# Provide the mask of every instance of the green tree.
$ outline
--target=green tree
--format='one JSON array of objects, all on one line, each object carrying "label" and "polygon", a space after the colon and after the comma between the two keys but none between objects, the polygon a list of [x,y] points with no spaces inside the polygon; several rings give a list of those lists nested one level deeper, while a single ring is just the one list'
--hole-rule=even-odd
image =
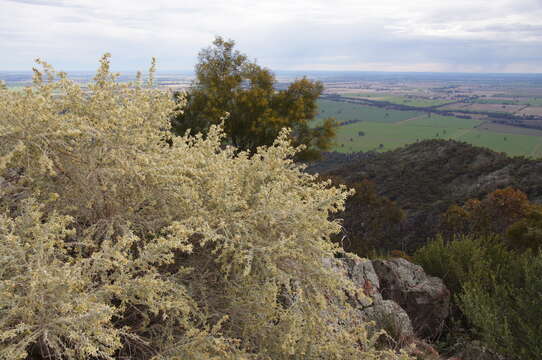
[{"label": "green tree", "polygon": [[522,250],[530,248],[535,251],[542,248],[542,205],[533,204],[526,216],[509,227],[506,232],[506,239],[512,248]]},{"label": "green tree", "polygon": [[[291,137],[294,145],[305,145],[306,149],[299,154],[300,158],[308,160],[317,158],[321,151],[330,149],[335,133],[334,129],[335,119],[327,118],[319,127],[310,127],[310,121],[317,115],[317,105],[316,101],[323,91],[322,83],[304,78],[296,80],[286,90],[275,90],[275,75],[268,69],[261,67],[234,48],[235,42],[217,37],[212,46],[201,51],[196,66],[196,81],[186,95],[186,104],[184,112],[173,117],[172,122],[174,132],[183,136],[188,129],[193,133],[206,133],[211,125],[223,122],[227,141],[239,149],[248,150],[254,153],[258,147],[271,145],[283,127],[292,128]],[[176,97],[180,100],[184,98],[183,94],[177,93]]]}]

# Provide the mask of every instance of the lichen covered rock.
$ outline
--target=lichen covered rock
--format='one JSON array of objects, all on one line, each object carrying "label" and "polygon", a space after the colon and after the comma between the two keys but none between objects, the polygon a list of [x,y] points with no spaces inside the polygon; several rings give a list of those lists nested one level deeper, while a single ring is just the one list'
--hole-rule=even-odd
[{"label": "lichen covered rock", "polygon": [[445,320],[449,316],[450,300],[450,292],[441,279],[427,275],[421,266],[412,263],[402,258],[395,258],[388,260],[376,260],[372,262],[380,283],[380,290],[383,298],[397,302],[408,314],[413,324],[416,334],[423,337],[433,338],[439,335]]}]

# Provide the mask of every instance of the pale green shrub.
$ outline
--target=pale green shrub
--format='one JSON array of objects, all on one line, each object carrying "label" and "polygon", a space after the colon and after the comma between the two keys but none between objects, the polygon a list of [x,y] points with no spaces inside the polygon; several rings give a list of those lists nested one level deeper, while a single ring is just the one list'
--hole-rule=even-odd
[{"label": "pale green shrub", "polygon": [[[370,337],[362,322],[356,323],[344,298],[345,290],[355,291],[346,280],[324,265],[323,259],[332,256],[336,248],[328,239],[341,228],[338,222],[328,220],[328,215],[341,209],[348,194],[344,188],[334,188],[301,171],[291,159],[296,152],[287,141],[287,132],[283,132],[272,147],[259,149],[254,156],[221,145],[222,130],[214,126],[204,139],[201,135],[170,138],[169,119],[176,106],[169,94],[136,84],[117,84],[106,55],[88,93],[59,73],[43,62],[44,72],[35,71],[35,86],[22,92],[0,91],[0,175],[9,181],[0,186],[0,315],[0,358],[21,359],[26,357],[63,358],[222,359],[399,359],[395,352],[375,350],[376,335]],[[293,300],[287,305],[280,299],[287,294]]]},{"label": "pale green shrub", "polygon": [[472,335],[481,338],[486,345],[495,351],[512,359],[538,360],[542,351],[540,340],[542,336],[542,293],[542,253],[534,253],[530,250],[521,252],[509,249],[499,237],[487,237],[470,235],[457,238],[446,244],[440,236],[417,251],[414,258],[431,275],[441,277],[454,295],[453,316],[464,321]]},{"label": "pale green shrub", "polygon": [[542,344],[540,340],[542,336],[542,252],[535,255],[528,252],[521,254],[513,254],[509,262],[493,269],[493,273],[488,276],[488,281],[478,281],[474,279],[466,282],[459,300],[461,308],[468,319],[475,327],[480,336],[488,346],[511,359],[532,360],[540,359],[542,352]]}]

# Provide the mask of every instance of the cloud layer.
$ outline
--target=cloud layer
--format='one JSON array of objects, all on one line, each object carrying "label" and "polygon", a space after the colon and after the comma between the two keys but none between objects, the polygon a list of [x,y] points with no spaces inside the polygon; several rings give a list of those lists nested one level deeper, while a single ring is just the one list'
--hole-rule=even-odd
[{"label": "cloud layer", "polygon": [[263,65],[276,69],[317,70],[434,71],[483,72],[542,72],[542,5],[540,0],[430,0],[380,0],[376,2],[364,0],[287,0],[256,1],[242,0],[219,1],[135,0],[0,0],[0,70],[26,70],[31,68],[33,59],[39,56],[60,68],[68,70],[94,69],[101,53],[112,52],[115,69],[126,70],[145,68],[151,56],[157,56],[161,70],[191,70],[197,59],[197,52],[211,43],[215,35],[236,39],[239,49]]}]

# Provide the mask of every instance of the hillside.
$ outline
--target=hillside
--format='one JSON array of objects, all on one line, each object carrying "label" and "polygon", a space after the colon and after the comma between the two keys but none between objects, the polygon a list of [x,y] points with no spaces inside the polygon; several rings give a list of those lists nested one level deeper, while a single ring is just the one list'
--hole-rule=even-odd
[{"label": "hillside", "polygon": [[[451,140],[426,140],[391,151],[380,153],[360,153],[348,155],[328,154],[321,163],[312,165],[309,170],[325,175],[339,176],[349,185],[367,178],[375,183],[378,193],[394,201],[406,211],[407,219],[403,229],[404,238],[397,239],[398,249],[403,242],[406,249],[411,251],[424,243],[428,237],[434,236],[439,222],[439,215],[454,203],[461,203],[470,198],[480,198],[496,189],[511,186],[525,192],[531,201],[542,202],[542,161],[509,156],[465,143]],[[355,216],[349,214],[347,209],[344,217]]]}]

